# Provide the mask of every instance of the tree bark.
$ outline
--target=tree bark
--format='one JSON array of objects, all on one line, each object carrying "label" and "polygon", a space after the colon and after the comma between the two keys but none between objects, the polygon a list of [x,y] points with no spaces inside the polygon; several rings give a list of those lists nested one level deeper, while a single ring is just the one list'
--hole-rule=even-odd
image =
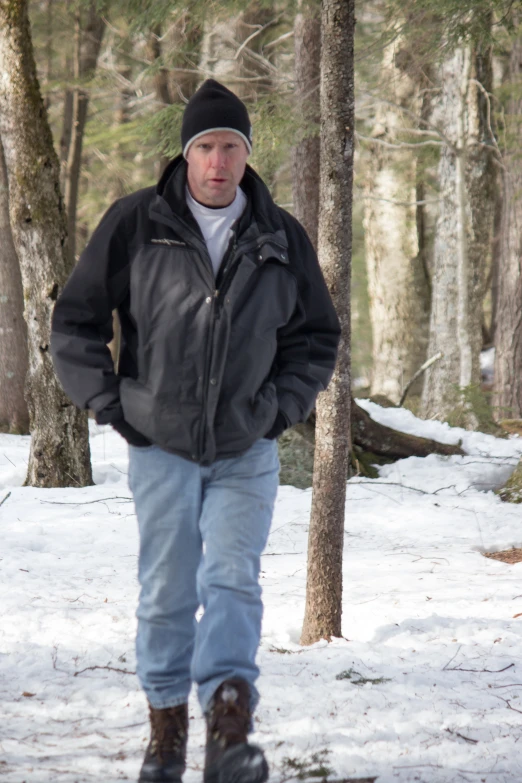
[{"label": "tree bark", "polygon": [[68,275],[66,217],[59,186],[59,167],[37,77],[27,9],[27,1],[11,2],[0,0],[0,137],[3,143],[9,183],[10,221],[22,276],[28,337],[29,368],[26,389],[32,436],[26,484],[41,487],[84,486],[92,483],[86,414],[78,411],[66,398],[54,374],[49,348],[52,309]]},{"label": "tree bark", "polygon": [[429,325],[430,290],[419,232],[423,224],[422,206],[417,204],[417,160],[410,149],[387,149],[377,141],[397,143],[405,140],[404,130],[416,122],[402,112],[402,107],[411,108],[421,113],[420,84],[408,73],[406,65],[410,61],[405,42],[399,39],[391,43],[384,51],[381,73],[381,87],[387,100],[379,105],[372,135],[377,142],[370,145],[365,192],[365,249],[373,342],[371,394],[382,394],[398,404],[405,385],[426,359]]},{"label": "tree bark", "polygon": [[[482,345],[482,311],[485,288],[486,261],[491,251],[495,181],[492,146],[484,144],[484,139],[492,141],[488,102],[481,88],[491,93],[491,51],[480,52],[460,46],[443,65],[441,75],[442,93],[441,114],[444,120],[444,133],[448,142],[442,149],[439,167],[440,209],[435,232],[429,354],[443,353],[443,358],[426,372],[422,401],[422,416],[445,419],[461,401],[460,393],[467,387],[480,384],[480,353]],[[477,423],[471,410],[466,425],[472,427]]]},{"label": "tree bark", "polygon": [[[87,118],[89,98],[89,93],[87,89],[78,85],[72,92],[72,112],[71,133],[65,175],[65,200],[67,212],[67,222],[70,258],[74,262],[76,254],[76,220],[79,186],[83,140]],[[75,23],[74,77],[77,82],[91,78],[95,70],[101,46],[105,25],[103,18],[98,13],[96,3],[92,1],[87,12],[87,19],[83,25],[81,10],[77,12]]]},{"label": "tree bark", "polygon": [[[157,102],[160,107],[163,108],[173,103],[169,87],[169,81],[168,72],[162,64],[161,26],[156,24],[150,32],[148,42],[148,55],[152,62],[156,64],[157,68],[154,73],[152,80]],[[159,159],[159,169],[158,176],[162,173],[169,161],[168,157],[161,155]]]},{"label": "tree bark", "polygon": [[19,263],[13,241],[9,216],[9,198],[7,174],[2,144],[0,140],[0,246],[1,250],[0,271],[0,430],[20,434],[27,434],[29,430],[29,415],[24,395],[25,383],[28,367],[27,342],[27,330],[23,315],[24,305],[22,284]]},{"label": "tree bark", "polygon": [[341,635],[342,593],[342,564],[346,486],[351,451],[350,402],[350,284],[351,262],[354,113],[354,39],[355,15],[354,0],[323,0],[321,23],[321,161],[320,184],[319,251],[320,262],[340,320],[342,332],[337,366],[329,388],[318,398],[312,505],[309,537],[306,606],[301,642],[307,644]]},{"label": "tree bark", "polygon": [[295,82],[297,113],[303,129],[303,137],[293,148],[292,159],[293,213],[305,229],[313,245],[317,250],[319,205],[320,159],[320,141],[318,132],[320,120],[320,96],[319,92],[321,43],[321,25],[319,9],[315,3],[311,4],[300,2],[299,9],[294,22],[295,66]]},{"label": "tree bark", "polygon": [[[507,125],[505,134],[514,141],[504,154],[503,189],[499,254],[498,295],[495,319],[495,347],[494,406],[500,418],[522,418],[522,323],[521,319],[522,305],[522,162],[517,141],[522,127],[522,96],[516,94],[509,100],[505,116]],[[522,84],[522,39],[520,35],[513,43],[509,67],[512,89]]]}]

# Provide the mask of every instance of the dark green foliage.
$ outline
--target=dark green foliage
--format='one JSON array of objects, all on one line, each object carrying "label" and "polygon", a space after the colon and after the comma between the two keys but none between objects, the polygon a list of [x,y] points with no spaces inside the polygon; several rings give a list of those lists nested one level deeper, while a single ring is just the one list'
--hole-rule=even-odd
[{"label": "dark green foliage", "polygon": [[309,756],[301,758],[295,758],[287,757],[283,758],[282,771],[283,780],[297,779],[298,780],[321,779],[325,780],[333,774],[333,770],[328,764],[328,757],[331,753],[327,748],[313,753]]},{"label": "dark green foliage", "polygon": [[279,457],[281,466],[280,481],[281,485],[291,485],[302,489],[306,489],[312,487],[312,481],[314,454],[314,446],[293,430],[289,430],[282,435],[278,442],[279,450]]},{"label": "dark green foliage", "polygon": [[490,402],[490,394],[482,390],[481,386],[476,384],[472,384],[462,389],[454,386],[455,405],[447,420],[450,426],[466,428],[468,424],[470,413],[476,418],[478,430],[485,433],[492,434],[498,437],[507,437],[506,433],[497,425],[493,417],[493,412]]},{"label": "dark green foliage", "polygon": [[350,669],[343,671],[336,676],[336,680],[349,680],[351,684],[358,686],[364,685],[368,683],[373,684],[381,684],[392,681],[388,678],[381,677],[375,678],[369,678],[362,675],[358,672],[351,668]]},{"label": "dark green foliage", "polygon": [[[514,15],[518,4],[517,0],[411,0],[406,9],[402,0],[388,0],[386,7],[386,16],[389,23],[394,24],[397,33],[413,34],[416,38],[418,52],[424,51],[434,63],[438,57],[445,57],[448,50],[460,43],[468,41],[480,45],[486,45],[496,40],[502,29],[512,32],[514,28]],[[492,28],[490,23],[492,13],[496,20]]]},{"label": "dark green foliage", "polygon": [[517,504],[522,503],[522,465],[519,464],[504,486],[497,491],[497,493],[500,497],[502,501]]}]

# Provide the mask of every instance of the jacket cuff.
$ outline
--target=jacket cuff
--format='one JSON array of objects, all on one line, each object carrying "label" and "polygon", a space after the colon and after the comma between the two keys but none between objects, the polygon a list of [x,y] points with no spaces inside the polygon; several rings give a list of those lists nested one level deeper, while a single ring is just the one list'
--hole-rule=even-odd
[{"label": "jacket cuff", "polygon": [[106,424],[112,424],[123,420],[124,418],[123,410],[121,404],[118,399],[118,401],[96,412],[95,413],[95,417],[96,423],[101,425]]},{"label": "jacket cuff", "polygon": [[279,409],[285,416],[288,423],[288,428],[293,426],[302,420],[302,410],[300,406],[293,395],[283,392],[282,394],[278,394],[278,399]]}]

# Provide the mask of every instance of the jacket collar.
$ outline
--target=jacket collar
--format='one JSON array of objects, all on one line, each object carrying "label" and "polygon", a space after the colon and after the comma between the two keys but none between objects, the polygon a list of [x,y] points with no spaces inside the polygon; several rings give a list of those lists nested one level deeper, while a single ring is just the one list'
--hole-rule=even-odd
[{"label": "jacket collar", "polygon": [[[267,187],[254,169],[247,165],[244,176],[240,184],[247,197],[247,205],[239,221],[237,232],[240,243],[253,241],[263,235],[271,235],[278,245],[287,248],[288,243],[279,209],[274,202]],[[158,216],[171,220],[177,217],[176,221],[200,236],[199,228],[186,202],[185,193],[187,174],[187,161],[180,155],[168,164],[161,177],[156,188],[156,195],[150,207],[151,217]]]}]

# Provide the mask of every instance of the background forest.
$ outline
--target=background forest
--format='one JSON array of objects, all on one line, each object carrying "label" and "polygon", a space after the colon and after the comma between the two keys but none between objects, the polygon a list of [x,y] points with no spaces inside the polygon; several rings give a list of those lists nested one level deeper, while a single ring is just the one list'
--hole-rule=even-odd
[{"label": "background forest", "polygon": [[[518,1],[484,0],[478,2],[374,0],[358,3],[355,48],[356,128],[352,286],[352,372],[354,393],[396,405],[403,401],[423,418],[437,418],[463,427],[498,431],[495,421],[517,419],[522,415],[521,281],[522,163],[518,142],[522,112],[522,11]],[[254,125],[254,151],[250,161],[269,185],[277,203],[296,214],[317,244],[319,177],[320,4],[316,2],[175,2],[46,0],[29,4],[38,74],[61,168],[61,183],[67,214],[70,265],[75,261],[104,211],[115,198],[156,182],[167,160],[180,152],[179,131],[184,105],[205,77],[215,76],[247,101]],[[0,328],[4,337],[0,350],[0,425],[4,431],[27,432],[29,419],[23,393],[27,356],[21,281],[9,226],[6,175],[2,165],[0,188],[1,284],[10,301],[0,309]],[[311,451],[306,450],[295,460],[308,476]],[[410,387],[409,382],[428,359],[433,362]]]}]

